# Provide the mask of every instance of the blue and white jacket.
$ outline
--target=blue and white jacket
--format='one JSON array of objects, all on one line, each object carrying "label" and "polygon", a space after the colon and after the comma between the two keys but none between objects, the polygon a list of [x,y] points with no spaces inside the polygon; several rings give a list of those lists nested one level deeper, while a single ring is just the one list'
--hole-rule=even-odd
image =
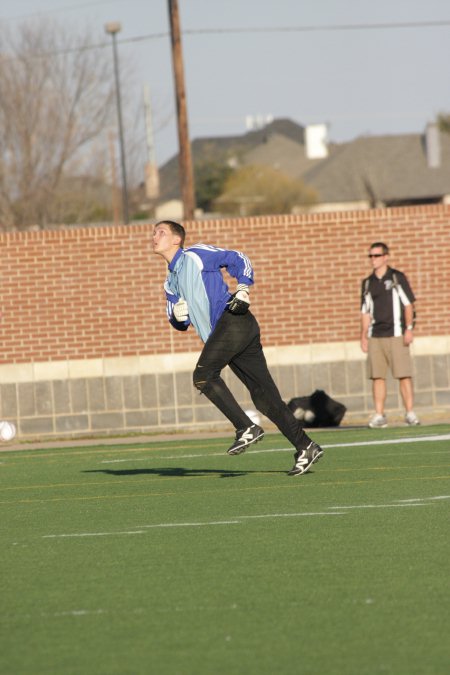
[{"label": "blue and white jacket", "polygon": [[[178,330],[186,330],[191,323],[204,343],[205,343],[225,309],[231,297],[228,287],[222,276],[221,269],[225,268],[231,276],[236,278],[238,283],[253,284],[253,271],[251,263],[246,255],[238,251],[222,249],[214,246],[199,243],[185,249],[180,248],[168,266],[169,272],[164,285],[167,301],[167,313],[170,323]],[[178,322],[173,315],[173,306],[182,298],[187,302],[189,314],[188,320],[184,322]]]}]

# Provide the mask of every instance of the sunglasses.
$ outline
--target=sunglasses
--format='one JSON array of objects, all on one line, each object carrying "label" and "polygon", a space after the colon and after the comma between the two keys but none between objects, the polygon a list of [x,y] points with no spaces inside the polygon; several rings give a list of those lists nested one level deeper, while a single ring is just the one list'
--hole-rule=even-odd
[{"label": "sunglasses", "polygon": [[368,254],[367,258],[377,258],[382,257],[387,254],[382,254],[376,253],[378,254]]}]

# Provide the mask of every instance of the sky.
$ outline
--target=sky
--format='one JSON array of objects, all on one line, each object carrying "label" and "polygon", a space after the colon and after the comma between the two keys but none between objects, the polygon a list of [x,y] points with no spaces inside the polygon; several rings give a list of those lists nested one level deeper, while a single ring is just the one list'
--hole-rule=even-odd
[{"label": "sky", "polygon": [[[329,141],[342,142],[364,135],[419,133],[441,112],[450,112],[450,2],[444,0],[313,0],[178,0],[180,17],[190,139],[245,134],[247,116],[266,118],[288,118],[302,125],[327,124]],[[122,29],[118,36],[119,62],[126,64],[136,100],[140,101],[144,85],[149,87],[153,112],[153,131],[156,160],[160,166],[178,152],[175,95],[169,32],[168,0],[15,0],[0,6],[0,26],[14,32],[21,22],[47,18],[65,24],[79,32],[87,28],[111,49],[111,40],[104,32],[105,22],[120,21]]]}]

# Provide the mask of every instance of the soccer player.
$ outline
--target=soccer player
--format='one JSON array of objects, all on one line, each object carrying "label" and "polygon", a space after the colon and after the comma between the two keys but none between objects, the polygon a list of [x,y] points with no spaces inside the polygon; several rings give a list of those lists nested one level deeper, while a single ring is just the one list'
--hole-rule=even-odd
[{"label": "soccer player", "polygon": [[415,297],[405,274],[388,266],[389,254],[388,246],[382,242],[375,242],[370,247],[368,255],[372,266],[372,274],[362,281],[361,300],[361,350],[368,354],[368,375],[372,382],[375,412],[368,425],[372,428],[384,428],[388,425],[384,409],[386,397],[386,378],[388,369],[391,369],[394,378],[398,379],[400,391],[405,408],[405,422],[412,427],[420,423],[413,409],[414,396],[412,380],[412,365],[409,346],[413,341],[414,317],[414,305]]},{"label": "soccer player", "polygon": [[[267,366],[260,339],[259,325],[250,310],[249,288],[253,283],[253,269],[250,261],[244,253],[204,244],[196,244],[184,249],[185,231],[181,224],[166,219],[155,225],[153,236],[153,251],[168,262],[168,274],[165,283],[168,319],[175,329],[185,331],[192,324],[204,344],[193,374],[193,385],[203,394],[225,415],[235,428],[235,440],[227,451],[229,455],[240,455],[252,444],[263,438],[264,430],[252,421],[239,405],[220,375],[227,364],[249,391],[255,407],[273,422],[295,448],[294,465],[288,475],[303,475],[323,455],[323,449],[306,435],[301,425],[283,400]],[[237,292],[231,295],[220,271],[224,267],[237,281]]]}]

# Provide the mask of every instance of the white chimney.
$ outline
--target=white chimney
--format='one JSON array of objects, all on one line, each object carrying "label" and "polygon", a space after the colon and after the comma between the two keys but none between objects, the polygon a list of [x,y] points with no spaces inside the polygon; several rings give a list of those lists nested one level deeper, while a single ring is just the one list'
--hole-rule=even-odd
[{"label": "white chimney", "polygon": [[308,125],[305,130],[305,137],[306,155],[308,159],[318,159],[328,157],[327,136],[327,126],[324,124],[316,124],[314,125]]},{"label": "white chimney", "polygon": [[427,124],[425,135],[425,146],[427,163],[429,168],[439,168],[441,164],[441,155],[440,134],[438,125],[434,122]]},{"label": "white chimney", "polygon": [[267,114],[265,115],[261,114],[256,115],[246,115],[245,122],[247,131],[253,131],[262,129],[269,124],[273,122],[274,118],[272,114]]}]

